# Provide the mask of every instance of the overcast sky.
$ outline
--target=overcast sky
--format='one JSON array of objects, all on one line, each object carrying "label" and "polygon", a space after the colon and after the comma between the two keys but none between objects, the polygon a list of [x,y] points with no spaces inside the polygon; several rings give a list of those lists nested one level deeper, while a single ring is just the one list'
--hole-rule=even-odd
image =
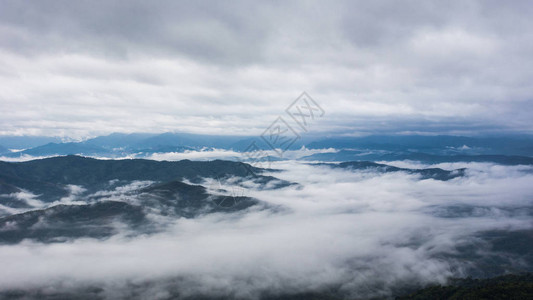
[{"label": "overcast sky", "polygon": [[223,134],[260,134],[281,114],[302,91],[307,91],[326,112],[311,124],[309,132],[357,134],[374,133],[442,133],[465,134],[502,133],[533,133],[533,3],[529,1],[265,1],[154,1],[0,1],[0,135],[49,135],[79,138],[114,132],[159,132],[174,131]]}]

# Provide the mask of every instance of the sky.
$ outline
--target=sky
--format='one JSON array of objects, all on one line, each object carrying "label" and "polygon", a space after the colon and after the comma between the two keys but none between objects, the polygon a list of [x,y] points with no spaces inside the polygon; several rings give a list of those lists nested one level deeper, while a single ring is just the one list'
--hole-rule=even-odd
[{"label": "sky", "polygon": [[527,1],[232,1],[0,1],[0,135],[37,135],[82,138],[117,132],[181,132],[241,135],[260,134],[280,116],[291,121],[285,110],[305,90],[324,112],[316,116],[307,131],[316,134],[442,134],[475,135],[494,133],[533,133],[533,19],[533,4]]}]

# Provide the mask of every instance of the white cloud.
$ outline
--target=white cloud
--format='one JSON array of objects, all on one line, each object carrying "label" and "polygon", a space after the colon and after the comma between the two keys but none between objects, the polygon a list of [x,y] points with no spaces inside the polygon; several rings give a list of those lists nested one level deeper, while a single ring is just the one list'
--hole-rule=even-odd
[{"label": "white cloud", "polygon": [[[473,170],[465,177],[448,181],[420,180],[414,175],[399,173],[380,174],[369,171],[357,172],[287,161],[274,163],[273,167],[285,170],[272,175],[301,184],[277,190],[257,190],[251,185],[246,190],[247,194],[277,207],[274,211],[254,208],[243,213],[216,213],[192,219],[179,219],[163,233],[134,238],[116,237],[103,241],[85,239],[59,244],[26,243],[10,246],[0,246],[1,273],[0,288],[26,288],[34,286],[72,286],[96,284],[103,285],[112,297],[127,290],[127,284],[156,280],[152,289],[144,290],[148,298],[167,293],[171,284],[182,284],[180,291],[186,293],[228,294],[245,298],[256,296],[259,291],[284,292],[308,291],[334,285],[351,294],[380,296],[389,293],[391,288],[404,282],[443,282],[447,276],[460,276],[465,270],[463,264],[436,257],[437,253],[456,253],[455,247],[469,242],[474,233],[487,230],[532,228],[530,217],[505,213],[501,209],[531,205],[532,190],[527,188],[533,179],[530,167],[486,164],[469,164]],[[451,205],[465,205],[490,207],[458,218],[441,218],[432,214],[428,208]]]}]

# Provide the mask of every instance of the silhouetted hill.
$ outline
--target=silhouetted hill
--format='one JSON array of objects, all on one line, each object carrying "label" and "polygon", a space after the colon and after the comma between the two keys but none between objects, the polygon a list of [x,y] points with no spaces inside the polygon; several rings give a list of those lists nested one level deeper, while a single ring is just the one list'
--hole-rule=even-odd
[{"label": "silhouetted hill", "polygon": [[34,156],[41,156],[64,155],[72,155],[76,154],[81,155],[100,155],[107,154],[108,151],[100,147],[78,143],[69,142],[71,143],[51,143],[22,151],[21,152],[13,153],[9,156],[16,156],[24,154]]},{"label": "silhouetted hill", "polygon": [[521,275],[508,275],[487,279],[460,279],[453,281],[450,285],[444,286],[439,285],[426,288],[405,296],[397,297],[396,300],[412,300],[433,299],[437,300],[454,299],[490,299],[499,300],[503,299],[516,300],[520,300],[533,299],[533,275],[529,273]]},{"label": "silhouetted hill", "polygon": [[[180,217],[192,218],[202,214],[218,212],[229,212],[242,210],[259,203],[256,199],[243,196],[218,194],[214,195],[209,194],[204,186],[187,184],[179,181],[168,181],[170,182],[152,184],[147,187],[126,191],[128,202],[120,202],[107,200],[106,196],[96,196],[92,195],[78,197],[77,204],[65,205],[61,204],[42,209],[34,209],[29,211],[0,218],[0,243],[17,243],[24,239],[34,239],[42,242],[59,241],[67,239],[82,237],[103,238],[119,233],[117,221],[122,231],[125,225],[134,234],[142,234],[156,230],[157,224],[148,222],[146,218],[146,214],[153,214],[175,218]],[[4,205],[11,206],[4,199],[0,199]],[[33,208],[27,205],[23,208]]]},{"label": "silhouetted hill", "polygon": [[133,229],[137,228],[144,223],[148,225],[145,214],[140,206],[134,206],[124,202],[108,201],[91,204],[83,205],[59,205],[44,209],[31,211],[2,218],[0,218],[0,243],[17,243],[24,239],[33,239],[41,242],[60,241],[67,239],[83,237],[101,238],[111,236],[119,231],[115,228],[117,222],[123,223]]},{"label": "silhouetted hill", "polygon": [[[123,157],[129,155],[136,155],[140,156],[165,152],[182,152],[188,150],[196,150],[217,148],[242,152],[256,149],[271,150],[270,146],[259,136],[208,135],[184,133],[172,133],[168,132],[163,134],[140,133],[125,134],[121,133],[115,133],[90,139],[82,142],[60,143],[58,138],[30,137],[0,137],[0,144],[5,147],[18,149],[25,148],[25,152],[7,153],[11,157],[17,157],[24,154],[35,156],[66,155],[71,154],[117,157]],[[399,135],[385,136],[375,135],[362,137],[334,137],[317,140],[317,137],[303,136],[294,143],[289,149],[294,150],[299,149],[304,145],[309,149],[315,149],[334,148],[342,151],[335,154],[325,154],[323,159],[319,153],[309,159],[337,161],[360,160],[375,160],[369,153],[378,154],[391,153],[400,154],[425,153],[435,155],[488,155],[531,156],[533,152],[533,136],[526,135],[483,137]],[[360,158],[354,157],[355,153],[366,155]],[[26,148],[20,145],[28,145]]]},{"label": "silhouetted hill", "polygon": [[145,140],[156,136],[156,134],[144,133],[134,133],[128,134],[118,133],[114,133],[109,135],[96,137],[88,140],[82,143],[87,145],[91,145],[108,149],[119,148],[127,148],[140,143]]},{"label": "silhouetted hill", "polygon": [[418,152],[446,155],[455,154],[499,154],[510,155],[529,156],[533,154],[533,137],[529,135],[515,136],[470,137],[441,135],[437,136],[407,135],[398,135],[388,136],[372,135],[374,136],[354,137],[336,137],[324,139],[312,142],[305,146],[310,149],[321,149],[325,148],[371,150],[382,150],[394,152],[407,151],[414,149]]},{"label": "silhouetted hill", "polygon": [[393,161],[408,160],[417,161],[430,164],[450,162],[489,162],[507,165],[529,165],[533,164],[533,157],[519,156],[493,155],[438,155],[423,153],[386,153],[371,151],[349,150],[342,150],[334,153],[318,153],[304,157],[300,160],[315,161],[330,161],[334,162],[349,161]]},{"label": "silhouetted hill", "polygon": [[0,188],[5,189],[11,189],[15,187],[29,190],[37,194],[50,195],[54,198],[66,195],[65,186],[70,184],[83,186],[90,191],[99,189],[111,180],[123,180],[127,181],[140,180],[145,180],[162,182],[186,179],[196,183],[203,178],[208,177],[213,178],[218,177],[224,178],[233,176],[240,177],[246,177],[256,175],[256,179],[262,182],[276,179],[260,175],[264,170],[237,162],[217,160],[213,161],[192,161],[186,160],[169,162],[138,159],[114,160],[100,160],[76,156],[63,156],[17,163],[0,162]]},{"label": "silhouetted hill", "polygon": [[401,168],[388,165],[382,164],[366,161],[352,161],[350,162],[345,162],[338,164],[326,164],[328,163],[316,164],[317,165],[323,165],[328,166],[334,168],[339,168],[355,170],[369,170],[378,172],[382,173],[395,172],[404,172],[410,174],[416,174],[420,175],[421,179],[432,179],[446,181],[458,177],[465,176],[465,168],[448,171],[438,168],[417,169]]},{"label": "silhouetted hill", "polygon": [[210,195],[204,187],[199,185],[191,185],[178,181],[171,181],[163,183],[151,185],[138,191],[139,195],[139,202],[144,206],[157,210],[158,213],[164,215],[170,215],[188,217],[194,217],[203,213],[210,213],[224,211],[224,212],[242,210],[258,203],[255,199],[238,195]]},{"label": "silhouetted hill", "polygon": [[[456,279],[446,286],[434,286],[419,290],[403,296],[397,296],[395,300],[457,300],[461,299],[482,300],[528,300],[533,298],[533,277],[530,273],[522,274],[501,276],[488,279]],[[45,290],[37,288],[22,290],[16,289],[0,292],[0,298],[5,299],[71,299],[75,300],[96,299],[106,299],[104,289],[96,285],[58,290]],[[348,299],[371,300],[392,299],[390,298],[369,298],[352,297],[333,291],[318,291],[314,292],[288,293],[279,293],[265,294],[257,299],[262,300],[344,300]],[[230,300],[235,298],[227,296],[211,296],[203,295],[185,296],[180,293],[179,283],[164,281],[165,286],[175,286],[164,299]],[[129,284],[129,298],[134,299],[143,299],[143,293],[158,283],[151,282],[142,284]]]},{"label": "silhouetted hill", "polygon": [[34,136],[0,136],[0,145],[1,145],[9,149],[26,149],[41,146],[50,143],[58,143],[62,142],[61,138],[56,137]]}]

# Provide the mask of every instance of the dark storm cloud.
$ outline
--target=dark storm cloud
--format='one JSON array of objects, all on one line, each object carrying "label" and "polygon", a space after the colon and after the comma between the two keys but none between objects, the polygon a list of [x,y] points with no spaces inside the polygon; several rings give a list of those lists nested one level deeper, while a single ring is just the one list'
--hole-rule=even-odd
[{"label": "dark storm cloud", "polygon": [[439,133],[531,132],[533,60],[532,5],[526,1],[501,2],[493,1],[338,1],[328,2],[312,1],[270,2],[168,1],[149,2],[137,1],[45,1],[29,2],[0,0],[0,108],[6,113],[0,122],[0,134],[44,134],[79,137],[116,131],[186,131],[220,133],[261,133],[304,89],[320,102],[326,112],[326,118],[314,128],[314,132],[335,131],[378,132],[392,123],[394,132],[419,131],[434,127]]}]

